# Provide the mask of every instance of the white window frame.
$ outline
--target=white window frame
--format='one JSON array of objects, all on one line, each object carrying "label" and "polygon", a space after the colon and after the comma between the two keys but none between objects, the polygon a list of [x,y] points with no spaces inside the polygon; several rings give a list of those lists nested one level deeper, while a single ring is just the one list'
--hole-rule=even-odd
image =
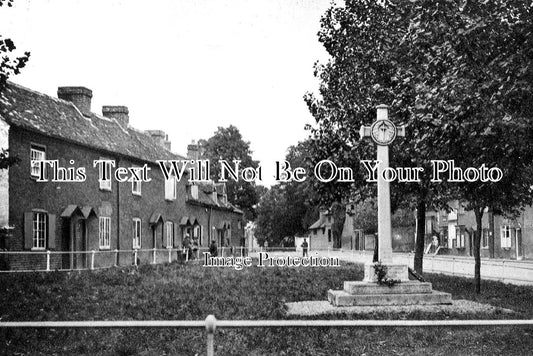
[{"label": "white window frame", "polygon": [[99,220],[99,248],[102,249],[110,249],[111,239],[110,230],[111,232],[111,217],[100,217]]},{"label": "white window frame", "polygon": [[201,229],[200,225],[195,225],[193,229],[193,231],[192,235],[193,239],[197,239],[199,240],[201,233]]},{"label": "white window frame", "polygon": [[457,236],[456,237],[457,244],[457,248],[464,248],[465,246],[465,238],[464,234],[461,234],[461,230],[460,229],[456,229]]},{"label": "white window frame", "polygon": [[[140,180],[137,180],[132,177],[132,194],[134,195],[141,196],[142,194],[142,188],[141,183],[143,182],[139,179]],[[132,167],[137,170],[136,174],[140,168],[141,167]]]},{"label": "white window frame", "polygon": [[170,249],[171,248],[173,248],[174,240],[174,224],[172,221],[168,221],[165,223],[166,237],[166,247]]},{"label": "white window frame", "polygon": [[45,160],[46,160],[46,147],[38,145],[32,144],[31,143],[30,150],[30,173],[31,177],[39,178],[38,177],[40,176],[39,165],[33,163],[38,161]]},{"label": "white window frame", "polygon": [[141,219],[139,218],[133,218],[133,232],[132,245],[133,249],[141,249],[142,239],[142,226]]},{"label": "white window frame", "polygon": [[43,212],[33,212],[32,235],[32,250],[44,250],[46,246],[47,234],[48,228],[47,213]]},{"label": "white window frame", "polygon": [[193,199],[198,199],[198,186],[194,184],[192,185],[191,186],[191,195]]},{"label": "white window frame", "polygon": [[500,229],[501,247],[502,248],[511,248],[511,229],[510,225],[502,225]]},{"label": "white window frame", "polygon": [[[112,164],[106,162],[106,169],[109,170],[110,174],[110,179],[108,180],[99,180],[99,189],[101,190],[108,191],[112,191],[112,183],[111,185],[112,177],[111,168],[112,170]],[[103,160],[107,160],[111,161],[110,159],[101,157],[98,159]]]},{"label": "white window frame", "polygon": [[177,179],[173,176],[171,176],[169,180],[165,180],[165,200],[170,200],[170,201],[178,199],[177,198]]}]

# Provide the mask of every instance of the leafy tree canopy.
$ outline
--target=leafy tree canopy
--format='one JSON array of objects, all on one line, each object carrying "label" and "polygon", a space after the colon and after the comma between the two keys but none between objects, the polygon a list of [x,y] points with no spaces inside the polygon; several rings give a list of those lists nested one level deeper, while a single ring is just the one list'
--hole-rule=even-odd
[{"label": "leafy tree canopy", "polygon": [[[227,128],[219,127],[212,137],[203,142],[204,156],[211,161],[211,171],[212,177],[216,182],[220,177],[221,170],[218,160],[227,160],[233,169],[233,160],[240,160],[239,168],[243,169],[247,167],[259,168],[259,162],[252,159],[252,152],[250,148],[250,142],[245,141],[237,127],[231,125]],[[255,207],[258,201],[258,192],[256,188],[255,182],[247,182],[240,178],[236,181],[230,178],[226,183],[227,193],[229,201],[239,206],[244,211],[246,220],[254,220],[256,216]]]},{"label": "leafy tree canopy", "polygon": [[[6,38],[0,34],[0,91],[4,88],[9,77],[20,73],[20,70],[25,67],[31,53],[25,51],[23,55],[16,55],[16,47],[13,41],[9,38]],[[0,7],[6,6],[11,8],[13,4],[13,0],[0,0]]]},{"label": "leafy tree canopy", "polygon": [[477,212],[487,206],[515,213],[525,204],[531,203],[533,136],[532,130],[533,56],[533,9],[530,1],[489,1],[439,0],[403,1],[347,0],[345,7],[331,7],[322,18],[319,39],[331,56],[330,62],[315,65],[315,74],[320,81],[319,94],[307,94],[305,99],[317,123],[311,130],[315,141],[313,156],[326,157],[359,170],[355,184],[338,186],[335,190],[352,191],[352,197],[361,201],[375,194],[362,178],[359,159],[370,159],[375,156],[373,144],[367,140],[359,141],[358,130],[362,124],[368,125],[375,120],[375,106],[383,103],[389,105],[392,118],[397,124],[407,124],[407,136],[393,144],[391,152],[391,165],[400,167],[419,166],[430,172],[429,165],[431,159],[453,159],[458,167],[498,166],[505,175],[500,182],[470,182],[462,184],[431,183],[431,174],[424,174],[422,182],[393,184],[391,188],[397,205],[413,203],[422,213],[426,206],[442,206],[452,197],[465,198]]}]

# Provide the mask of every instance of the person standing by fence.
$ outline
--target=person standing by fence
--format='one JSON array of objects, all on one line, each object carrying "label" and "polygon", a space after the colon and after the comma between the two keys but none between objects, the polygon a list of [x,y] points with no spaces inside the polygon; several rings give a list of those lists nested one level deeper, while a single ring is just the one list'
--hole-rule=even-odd
[{"label": "person standing by fence", "polygon": [[303,251],[303,257],[308,257],[308,244],[306,240],[306,238],[304,238],[304,241],[301,246]]},{"label": "person standing by fence", "polygon": [[215,240],[212,240],[210,245],[209,248],[209,252],[212,257],[216,257],[218,254],[217,246]]}]

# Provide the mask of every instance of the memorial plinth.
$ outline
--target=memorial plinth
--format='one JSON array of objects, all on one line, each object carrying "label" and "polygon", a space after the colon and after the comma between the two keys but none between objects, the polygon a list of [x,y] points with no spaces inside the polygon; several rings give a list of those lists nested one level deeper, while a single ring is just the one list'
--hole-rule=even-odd
[{"label": "memorial plinth", "polygon": [[405,136],[405,127],[396,127],[388,118],[388,109],[386,105],[378,105],[377,110],[377,119],[370,127],[362,126],[360,132],[360,138],[371,137],[377,145],[378,175],[377,181],[378,221],[378,258],[382,267],[386,270],[386,275],[382,278],[395,281],[390,285],[380,283],[374,264],[366,264],[364,268],[364,280],[344,282],[344,290],[328,290],[328,301],[336,306],[366,306],[451,304],[451,294],[432,290],[431,283],[415,281],[409,281],[408,265],[394,264],[392,253],[392,236],[389,182],[383,176],[383,171],[389,167],[388,147],[397,136]]}]

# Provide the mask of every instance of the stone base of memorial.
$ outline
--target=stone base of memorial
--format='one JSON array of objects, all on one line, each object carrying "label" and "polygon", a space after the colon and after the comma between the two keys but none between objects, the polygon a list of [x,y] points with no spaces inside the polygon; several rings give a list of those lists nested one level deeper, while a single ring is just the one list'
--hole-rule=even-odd
[{"label": "stone base of memorial", "polygon": [[413,281],[408,279],[408,266],[392,264],[386,265],[387,269],[387,273],[386,278],[397,281],[392,285],[382,284],[378,283],[378,278],[375,272],[374,264],[366,264],[364,269],[365,277],[363,281],[344,281],[344,290],[328,290],[328,301],[335,306],[376,306],[399,305],[425,305],[452,304],[451,294],[432,290],[432,284],[428,282]]}]

